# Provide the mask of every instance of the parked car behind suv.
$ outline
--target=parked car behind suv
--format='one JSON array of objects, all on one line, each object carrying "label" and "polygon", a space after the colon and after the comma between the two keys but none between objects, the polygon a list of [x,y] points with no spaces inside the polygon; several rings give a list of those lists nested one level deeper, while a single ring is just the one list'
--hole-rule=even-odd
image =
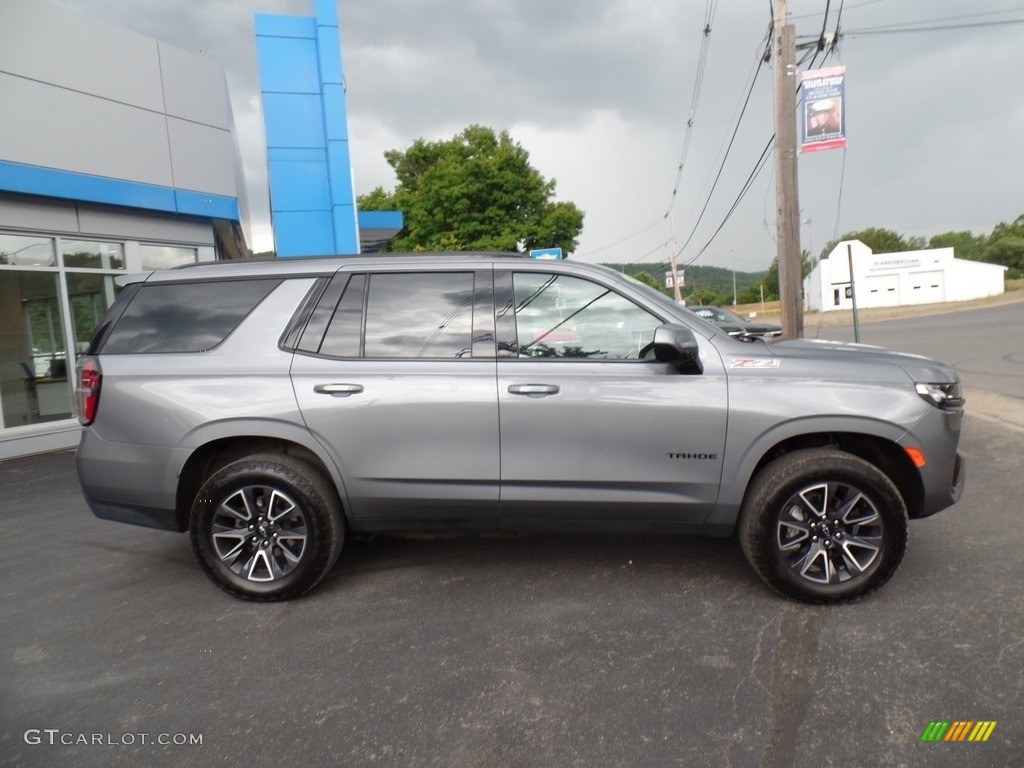
[{"label": "parked car behind suv", "polygon": [[721,328],[730,335],[735,337],[758,338],[775,338],[782,335],[782,328],[775,324],[750,321],[733,312],[720,307],[710,306],[699,306],[688,308],[697,316]]},{"label": "parked car behind suv", "polygon": [[962,490],[965,469],[957,450],[964,402],[956,373],[943,363],[869,347],[797,340],[753,347],[696,318],[661,295],[602,267],[500,255],[446,254],[427,256],[374,256],[207,264],[129,277],[77,365],[77,401],[83,431],[76,462],[86,500],[97,517],[189,534],[198,562],[213,581],[233,595],[256,600],[286,599],[307,592],[333,567],[347,533],[407,530],[636,531],[736,535],[754,570],[780,593],[807,601],[834,602],[864,596],[889,580],[905,552],[908,518],[931,515],[956,502]]}]

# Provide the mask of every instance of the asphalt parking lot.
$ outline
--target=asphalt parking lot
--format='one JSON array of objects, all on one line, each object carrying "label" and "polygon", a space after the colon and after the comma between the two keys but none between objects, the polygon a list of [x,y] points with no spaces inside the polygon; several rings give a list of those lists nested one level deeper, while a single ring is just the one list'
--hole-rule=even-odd
[{"label": "asphalt parking lot", "polygon": [[[380,539],[349,542],[335,571],[308,598],[284,604],[252,605],[227,597],[204,578],[185,537],[96,520],[81,499],[69,452],[0,463],[4,523],[0,636],[0,764],[13,766],[266,765],[411,766],[1020,766],[1024,750],[1024,535],[1019,497],[1024,431],[968,415],[962,446],[970,460],[967,492],[959,505],[933,518],[912,523],[910,549],[894,581],[864,603],[828,608],[804,606],[775,597],[753,575],[734,541],[645,536],[525,536],[514,538]],[[997,721],[987,743],[921,742],[931,721]]]}]

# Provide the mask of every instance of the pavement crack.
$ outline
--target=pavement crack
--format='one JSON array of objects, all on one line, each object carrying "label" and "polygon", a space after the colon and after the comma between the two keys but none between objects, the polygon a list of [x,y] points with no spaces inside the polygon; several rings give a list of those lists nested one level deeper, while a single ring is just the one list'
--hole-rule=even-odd
[{"label": "pavement crack", "polygon": [[809,710],[814,693],[814,684],[818,669],[820,633],[828,616],[827,610],[788,605],[782,612],[779,628],[779,637],[773,653],[770,699],[772,718],[771,732],[760,764],[761,768],[779,768],[794,765],[799,732]]}]

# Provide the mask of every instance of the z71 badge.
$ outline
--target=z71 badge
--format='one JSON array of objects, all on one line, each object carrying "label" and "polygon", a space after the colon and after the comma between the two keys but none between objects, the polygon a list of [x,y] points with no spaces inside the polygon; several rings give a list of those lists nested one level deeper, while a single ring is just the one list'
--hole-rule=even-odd
[{"label": "z71 badge", "polygon": [[730,364],[729,368],[776,369],[780,367],[780,360],[776,358],[736,358]]}]

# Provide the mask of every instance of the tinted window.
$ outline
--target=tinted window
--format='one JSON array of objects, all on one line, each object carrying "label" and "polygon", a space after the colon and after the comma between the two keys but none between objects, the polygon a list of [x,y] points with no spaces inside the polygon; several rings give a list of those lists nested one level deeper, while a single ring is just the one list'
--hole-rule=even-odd
[{"label": "tinted window", "polygon": [[370,276],[366,304],[364,353],[366,357],[391,358],[444,358],[469,357],[471,353],[474,291],[474,273],[432,273],[379,273]]},{"label": "tinted window", "polygon": [[586,359],[638,359],[642,349],[653,341],[654,329],[663,321],[604,286],[583,279],[562,275],[529,272],[514,274],[513,282],[518,351],[520,356]]},{"label": "tinted window", "polygon": [[279,284],[280,280],[245,280],[143,285],[113,328],[101,351],[105,354],[193,352],[206,351],[219,345],[249,313]]},{"label": "tinted window", "polygon": [[363,307],[365,281],[366,275],[358,274],[351,278],[338,304],[325,337],[319,350],[322,354],[339,357],[356,357],[360,356],[361,326]]}]

